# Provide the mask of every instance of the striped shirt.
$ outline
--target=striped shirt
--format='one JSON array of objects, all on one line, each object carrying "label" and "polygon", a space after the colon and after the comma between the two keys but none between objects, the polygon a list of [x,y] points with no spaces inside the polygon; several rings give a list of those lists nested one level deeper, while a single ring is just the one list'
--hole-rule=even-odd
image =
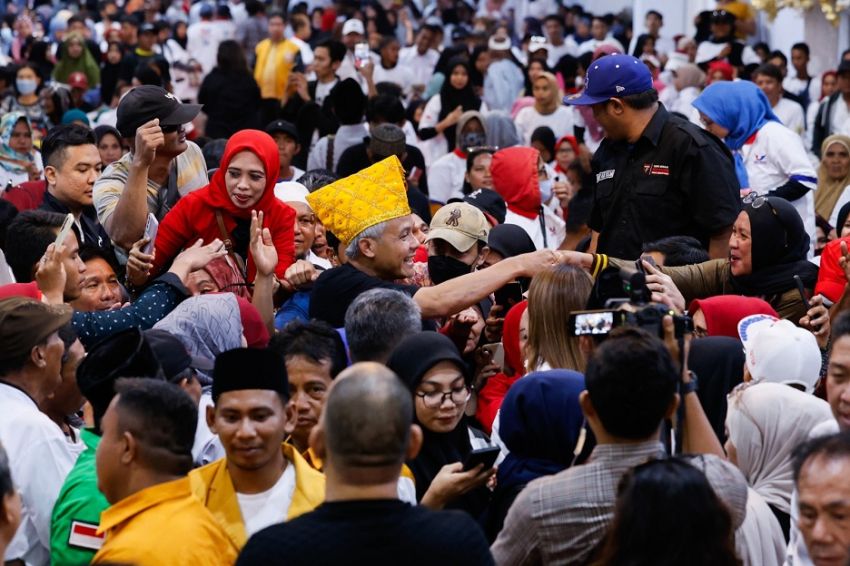
[{"label": "striped shirt", "polygon": [[663,445],[654,440],[635,444],[600,444],[595,447],[587,463],[567,469],[555,475],[534,480],[520,493],[507,514],[503,529],[491,549],[496,565],[540,564],[584,564],[602,541],[613,518],[618,485],[623,475],[633,467],[653,459],[665,456]]},{"label": "striped shirt", "polygon": [[[93,198],[99,221],[104,226],[115,209],[128,181],[130,166],[133,158],[131,153],[126,153],[117,161],[108,166],[96,182],[93,189]],[[205,161],[200,148],[193,142],[187,141],[187,149],[176,158],[177,176],[177,188],[181,197],[193,191],[205,186],[209,183]],[[147,197],[148,211],[154,214],[160,222],[168,211],[168,207],[164,206],[160,194],[160,185],[148,179],[147,186]]]}]

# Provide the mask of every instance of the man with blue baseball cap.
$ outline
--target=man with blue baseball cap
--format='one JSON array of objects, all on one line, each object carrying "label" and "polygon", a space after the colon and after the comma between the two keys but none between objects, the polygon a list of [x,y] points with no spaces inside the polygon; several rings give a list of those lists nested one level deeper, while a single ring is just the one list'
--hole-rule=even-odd
[{"label": "man with blue baseball cap", "polygon": [[590,251],[627,259],[635,259],[640,256],[643,243],[674,235],[688,235],[699,239],[715,259],[728,257],[728,242],[732,226],[741,209],[738,183],[731,154],[721,141],[679,115],[671,114],[659,103],[649,70],[640,60],[627,54],[605,55],[591,63],[588,69],[583,92],[563,99],[566,104],[591,106],[594,117],[605,132],[605,138],[594,155],[592,165],[596,181],[590,225],[594,233]]}]

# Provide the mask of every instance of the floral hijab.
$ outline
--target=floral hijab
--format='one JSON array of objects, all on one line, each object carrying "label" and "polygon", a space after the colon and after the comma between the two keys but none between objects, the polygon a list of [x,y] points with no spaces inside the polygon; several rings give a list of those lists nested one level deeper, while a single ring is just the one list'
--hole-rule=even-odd
[{"label": "floral hijab", "polygon": [[0,119],[0,165],[4,169],[13,173],[22,173],[26,172],[26,163],[35,161],[34,150],[28,153],[21,153],[11,147],[11,142],[13,131],[18,122],[22,120],[25,122],[31,134],[32,132],[32,125],[26,115],[20,112],[9,112]]}]

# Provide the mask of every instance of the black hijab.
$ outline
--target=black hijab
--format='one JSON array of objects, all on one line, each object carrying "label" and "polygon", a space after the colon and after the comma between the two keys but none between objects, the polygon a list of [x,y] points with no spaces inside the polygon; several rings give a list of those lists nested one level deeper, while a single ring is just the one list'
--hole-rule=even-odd
[{"label": "black hijab", "polygon": [[843,205],[839,211],[835,228],[838,237],[840,238],[841,236],[842,229],[847,219],[850,214],[850,202]]},{"label": "black hijab", "polygon": [[688,366],[697,376],[699,383],[697,394],[713,430],[722,443],[726,440],[725,425],[727,409],[727,395],[734,387],[742,382],[745,358],[741,341],[734,338],[722,336],[698,338],[692,341],[688,359]]},{"label": "black hijab", "polygon": [[[453,342],[447,336],[434,332],[422,332],[405,339],[395,348],[386,365],[400,377],[414,395],[426,372],[440,362],[449,361],[455,364],[463,374],[468,385],[471,376],[465,363]],[[423,436],[423,443],[418,457],[406,463],[415,477],[417,500],[421,499],[442,467],[448,464],[462,461],[472,449],[469,438],[467,419],[463,417],[453,431],[446,433],[439,433],[431,431],[420,424],[414,413],[414,422],[421,425]],[[486,494],[476,493],[487,488],[479,488],[452,502],[450,507],[466,509],[475,514],[484,508],[479,500],[483,497],[486,505]]]},{"label": "black hijab", "polygon": [[[450,61],[446,68],[445,78],[440,91],[440,98],[441,108],[439,114],[439,121],[441,121],[457,107],[461,106],[464,112],[472,110],[478,111],[481,106],[481,99],[475,95],[469,63],[465,58],[455,58]],[[454,88],[451,84],[451,76],[456,67],[463,67],[467,72],[469,79],[465,87],[461,89]],[[450,150],[454,149],[456,137],[456,126],[451,126],[443,132]]]},{"label": "black hijab", "polygon": [[745,203],[743,209],[748,216],[751,224],[752,258],[752,274],[732,277],[732,286],[740,293],[747,296],[763,296],[780,294],[795,287],[794,275],[799,275],[807,288],[812,290],[817,278],[818,268],[806,259],[810,246],[810,238],[806,233],[800,216],[792,204],[779,197],[764,197],[756,199],[754,203]]}]

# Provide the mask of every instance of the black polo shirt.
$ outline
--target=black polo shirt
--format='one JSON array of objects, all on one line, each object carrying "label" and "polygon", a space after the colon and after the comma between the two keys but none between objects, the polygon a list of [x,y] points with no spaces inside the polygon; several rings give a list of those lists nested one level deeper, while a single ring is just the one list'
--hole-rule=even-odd
[{"label": "black polo shirt", "polygon": [[589,226],[599,234],[597,252],[625,259],[635,259],[640,256],[642,245],[668,236],[685,235],[697,237],[706,247],[711,236],[721,232],[733,224],[741,209],[740,193],[731,153],[719,139],[686,120],[670,114],[661,104],[636,143],[604,139],[592,160],[595,183],[592,211]]}]

